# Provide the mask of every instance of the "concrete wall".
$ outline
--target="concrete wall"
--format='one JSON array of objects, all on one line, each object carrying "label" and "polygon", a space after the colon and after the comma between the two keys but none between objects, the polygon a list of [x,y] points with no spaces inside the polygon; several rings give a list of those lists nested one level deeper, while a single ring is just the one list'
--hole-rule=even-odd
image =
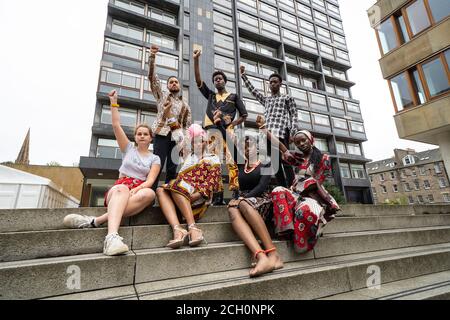
[{"label": "concrete wall", "polygon": [[439,143],[436,137],[438,133],[450,132],[450,94],[439,99],[412,109],[406,110],[394,116],[396,125],[400,138],[438,145]]},{"label": "concrete wall", "polygon": [[42,166],[26,165],[10,164],[9,167],[26,172],[43,177],[50,179],[54,183],[59,187],[61,187],[64,191],[64,192],[68,193],[77,199],[81,201],[81,197],[83,185],[83,175],[78,167],[56,167]]},{"label": "concrete wall", "polygon": [[376,27],[383,19],[390,15],[395,11],[411,0],[380,0],[373,6],[368,10],[368,14],[370,22],[372,27]]}]

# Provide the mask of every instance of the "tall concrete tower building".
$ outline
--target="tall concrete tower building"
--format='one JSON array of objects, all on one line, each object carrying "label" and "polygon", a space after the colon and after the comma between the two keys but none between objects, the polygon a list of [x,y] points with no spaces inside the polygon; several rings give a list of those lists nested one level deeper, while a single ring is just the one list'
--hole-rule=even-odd
[{"label": "tall concrete tower building", "polygon": [[250,95],[240,79],[239,66],[244,65],[253,84],[260,90],[269,93],[268,76],[277,71],[285,80],[282,91],[295,97],[301,126],[315,133],[317,147],[331,155],[334,176],[330,180],[341,189],[349,202],[372,203],[370,184],[366,172],[366,159],[362,145],[367,139],[359,103],[352,95],[351,89],[354,84],[346,75],[351,66],[344,31],[337,0],[152,0],[143,1],[110,0],[107,8],[108,12],[104,40],[104,49],[100,69],[89,157],[81,157],[80,167],[85,177],[83,197],[83,205],[102,205],[104,193],[117,177],[121,154],[117,144],[114,139],[107,93],[112,89],[117,89],[120,95],[122,122],[131,138],[133,127],[140,122],[153,123],[156,112],[156,103],[151,93],[148,78],[148,57],[151,44],[158,44],[161,49],[157,59],[157,72],[163,83],[169,76],[176,75],[182,82],[183,96],[192,108],[194,121],[203,122],[207,102],[197,88],[195,81],[192,54],[194,48],[202,48],[202,76],[206,81],[216,69],[224,71],[229,78],[228,89],[242,96],[250,115],[244,127],[256,131],[256,116],[263,113],[263,107]]}]

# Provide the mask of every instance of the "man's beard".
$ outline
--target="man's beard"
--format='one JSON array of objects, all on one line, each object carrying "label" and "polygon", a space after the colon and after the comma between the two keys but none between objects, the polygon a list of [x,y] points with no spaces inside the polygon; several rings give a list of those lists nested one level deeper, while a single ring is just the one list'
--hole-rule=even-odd
[{"label": "man's beard", "polygon": [[180,91],[180,89],[178,88],[176,89],[169,89],[170,93],[174,94],[178,94]]}]

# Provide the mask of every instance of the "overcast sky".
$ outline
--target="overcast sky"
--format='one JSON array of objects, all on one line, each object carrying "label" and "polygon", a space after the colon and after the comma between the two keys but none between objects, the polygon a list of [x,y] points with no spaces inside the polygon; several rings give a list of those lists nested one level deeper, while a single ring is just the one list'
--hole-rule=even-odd
[{"label": "overcast sky", "polygon": [[[16,160],[27,131],[31,127],[30,160],[32,164],[45,164],[55,160],[63,165],[71,166],[79,161],[79,156],[88,156],[102,49],[108,0],[79,0],[75,1],[61,0],[20,1],[0,0],[0,27],[2,38],[0,54],[0,162]],[[369,24],[366,11],[376,1],[372,0],[339,0],[353,68],[349,71],[349,78],[357,84],[352,90],[354,98],[360,100],[368,139],[364,146],[366,157],[375,160],[391,157],[394,149],[410,147],[420,151],[436,147],[399,139],[393,118],[394,112],[387,84],[382,78],[378,62],[380,55],[374,33]]]}]

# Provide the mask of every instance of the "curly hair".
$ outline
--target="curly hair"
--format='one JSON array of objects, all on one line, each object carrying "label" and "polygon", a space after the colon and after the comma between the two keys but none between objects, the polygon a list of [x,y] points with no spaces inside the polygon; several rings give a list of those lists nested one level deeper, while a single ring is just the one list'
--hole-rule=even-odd
[{"label": "curly hair", "polygon": [[215,71],[212,76],[212,80],[213,84],[215,82],[214,80],[217,75],[221,75],[223,78],[225,83],[229,82],[228,81],[227,77],[223,71]]}]

